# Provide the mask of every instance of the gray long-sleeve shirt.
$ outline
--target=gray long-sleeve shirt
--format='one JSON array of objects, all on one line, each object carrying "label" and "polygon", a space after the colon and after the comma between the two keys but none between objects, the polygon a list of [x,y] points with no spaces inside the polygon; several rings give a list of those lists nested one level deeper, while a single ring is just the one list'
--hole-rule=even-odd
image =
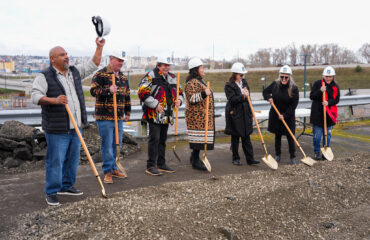
[{"label": "gray long-sleeve shirt", "polygon": [[[64,75],[55,68],[54,69],[56,70],[58,79],[61,83],[65,90],[68,101],[68,105],[79,127],[81,127],[81,114],[80,103],[77,95],[73,78],[72,72],[68,69],[65,75]],[[32,102],[35,104],[39,104],[40,99],[45,96],[48,90],[48,85],[45,76],[42,74],[38,74],[34,80],[31,94]],[[81,64],[75,66],[79,72],[82,80],[83,79],[88,76],[99,68],[90,59],[87,63]],[[74,128],[71,119],[70,121],[70,129]]]}]

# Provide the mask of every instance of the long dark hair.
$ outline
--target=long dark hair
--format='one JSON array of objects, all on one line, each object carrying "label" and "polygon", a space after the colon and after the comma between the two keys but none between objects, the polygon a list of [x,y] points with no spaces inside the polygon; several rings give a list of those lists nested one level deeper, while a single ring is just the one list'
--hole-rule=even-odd
[{"label": "long dark hair", "polygon": [[237,78],[238,73],[232,73],[231,77],[229,79],[230,84],[231,83],[236,81],[236,76]]},{"label": "long dark hair", "polygon": [[186,81],[187,82],[195,78],[199,80],[202,80],[202,78],[199,74],[199,66],[194,68],[193,68],[189,70],[189,75],[187,76]]}]

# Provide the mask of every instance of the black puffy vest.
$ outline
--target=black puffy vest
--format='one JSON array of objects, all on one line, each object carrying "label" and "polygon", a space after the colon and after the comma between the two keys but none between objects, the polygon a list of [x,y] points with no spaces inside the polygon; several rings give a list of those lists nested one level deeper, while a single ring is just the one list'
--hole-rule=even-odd
[{"label": "black puffy vest", "polygon": [[[42,111],[42,129],[49,133],[68,133],[70,129],[69,122],[69,117],[64,105],[56,105],[41,105]],[[57,72],[51,65],[50,67],[42,71],[46,79],[48,86],[48,90],[46,96],[50,98],[55,98],[61,95],[66,95],[65,89],[57,77]],[[82,87],[80,75],[78,71],[74,66],[70,66],[69,68],[72,73],[73,78],[77,95],[80,103],[81,115],[81,120],[83,125],[87,124],[87,116],[86,112],[85,101]]]}]

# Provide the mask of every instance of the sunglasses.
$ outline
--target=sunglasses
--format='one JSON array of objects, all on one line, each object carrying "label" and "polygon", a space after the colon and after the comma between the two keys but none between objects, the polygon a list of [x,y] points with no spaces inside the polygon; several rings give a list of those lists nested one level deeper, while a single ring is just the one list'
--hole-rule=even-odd
[{"label": "sunglasses", "polygon": [[285,80],[289,80],[289,76],[280,76],[280,79]]}]

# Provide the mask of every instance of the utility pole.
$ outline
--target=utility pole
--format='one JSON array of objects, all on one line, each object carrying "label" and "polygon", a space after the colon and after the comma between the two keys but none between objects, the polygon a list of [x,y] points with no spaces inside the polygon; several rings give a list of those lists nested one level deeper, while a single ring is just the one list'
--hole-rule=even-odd
[{"label": "utility pole", "polygon": [[214,52],[215,54],[215,49],[214,42],[213,43],[213,62],[215,61]]},{"label": "utility pole", "polygon": [[7,97],[7,90],[6,81],[7,79],[6,74],[5,59],[2,60],[3,64],[4,72],[5,86],[4,92],[5,94],[6,99]]},{"label": "utility pole", "polygon": [[140,53],[140,46],[138,46],[138,62],[139,66],[141,62]]}]

